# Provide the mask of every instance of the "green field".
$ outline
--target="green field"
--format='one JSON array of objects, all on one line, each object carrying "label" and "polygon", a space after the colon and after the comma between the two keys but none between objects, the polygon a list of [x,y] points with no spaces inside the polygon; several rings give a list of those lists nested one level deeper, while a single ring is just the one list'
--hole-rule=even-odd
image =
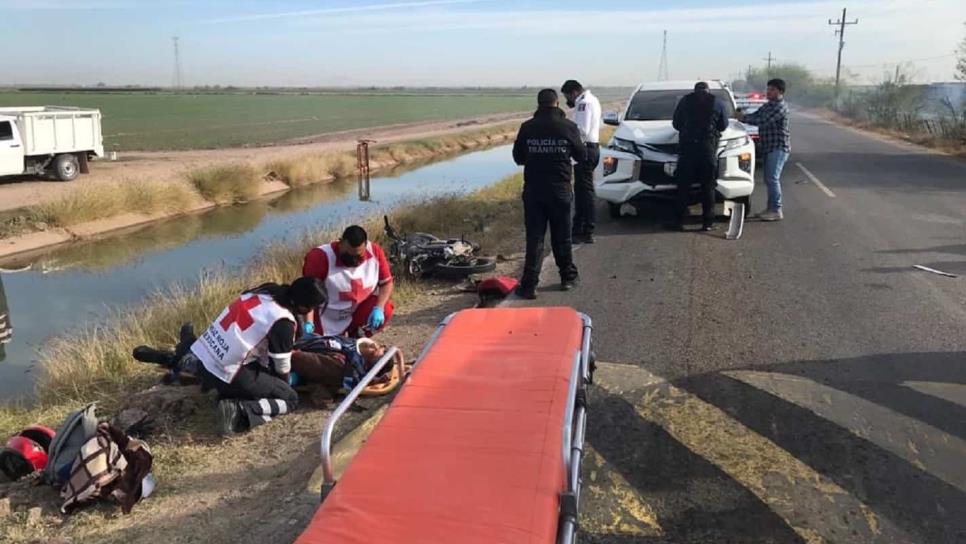
[{"label": "green field", "polygon": [[120,92],[41,92],[0,90],[0,106],[24,106],[57,105],[98,108],[102,111],[105,148],[109,150],[163,150],[211,148],[267,144],[338,131],[400,123],[461,118],[495,113],[531,110],[534,102],[533,91],[512,92],[472,91],[422,93],[409,91],[405,92],[283,93],[257,94],[253,92],[224,93]]}]

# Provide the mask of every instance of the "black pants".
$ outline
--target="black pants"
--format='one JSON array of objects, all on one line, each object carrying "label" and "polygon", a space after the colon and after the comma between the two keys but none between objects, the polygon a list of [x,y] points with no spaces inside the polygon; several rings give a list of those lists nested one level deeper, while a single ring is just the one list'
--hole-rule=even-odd
[{"label": "black pants", "polygon": [[677,191],[676,214],[678,223],[683,223],[690,203],[691,188],[693,184],[700,183],[701,198],[704,226],[710,226],[714,224],[715,195],[717,180],[717,142],[710,142],[682,145],[676,172]]},{"label": "black pants", "polygon": [[574,166],[575,181],[574,186],[574,207],[573,234],[593,234],[595,227],[595,190],[593,176],[600,159],[600,149],[599,144],[587,143],[587,161]]},{"label": "black pants", "polygon": [[256,363],[242,365],[231,383],[226,383],[202,367],[202,381],[204,389],[215,389],[222,398],[242,400],[277,399],[290,403],[294,406],[298,401],[298,395],[287,381]]},{"label": "black pants", "polygon": [[548,225],[550,230],[551,247],[562,281],[575,280],[579,274],[573,260],[572,252],[571,211],[572,198],[569,194],[538,196],[524,194],[523,198],[526,235],[526,253],[523,277],[520,284],[526,289],[533,289],[538,284],[544,251],[544,241]]}]

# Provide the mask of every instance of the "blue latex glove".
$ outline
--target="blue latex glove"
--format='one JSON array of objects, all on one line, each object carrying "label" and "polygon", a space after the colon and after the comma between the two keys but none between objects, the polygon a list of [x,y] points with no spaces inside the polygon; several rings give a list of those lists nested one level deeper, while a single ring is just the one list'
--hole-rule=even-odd
[{"label": "blue latex glove", "polygon": [[296,386],[301,384],[302,383],[302,379],[301,378],[298,374],[293,371],[294,372],[290,372],[289,377],[289,385],[292,386]]},{"label": "blue latex glove", "polygon": [[315,327],[313,322],[308,320],[304,322],[303,329],[305,334],[313,334],[315,331]]},{"label": "blue latex glove", "polygon": [[375,306],[370,314],[368,320],[368,324],[371,328],[375,330],[380,329],[384,325],[385,321],[385,316],[383,308]]}]

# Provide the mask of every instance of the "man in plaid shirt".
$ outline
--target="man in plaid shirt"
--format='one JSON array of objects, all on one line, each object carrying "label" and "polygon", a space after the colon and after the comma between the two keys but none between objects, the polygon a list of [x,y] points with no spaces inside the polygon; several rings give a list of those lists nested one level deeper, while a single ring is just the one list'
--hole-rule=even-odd
[{"label": "man in plaid shirt", "polygon": [[741,122],[758,126],[762,151],[764,155],[764,177],[768,195],[767,209],[759,214],[758,218],[763,221],[779,221],[783,219],[780,176],[790,152],[790,136],[787,105],[784,100],[785,82],[778,78],[768,81],[766,94],[769,101],[755,112],[740,117]]}]

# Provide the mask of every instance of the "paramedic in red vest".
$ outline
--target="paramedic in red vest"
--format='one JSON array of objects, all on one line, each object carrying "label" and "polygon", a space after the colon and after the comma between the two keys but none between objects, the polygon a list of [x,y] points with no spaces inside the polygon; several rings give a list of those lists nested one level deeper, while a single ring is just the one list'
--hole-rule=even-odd
[{"label": "paramedic in red vest", "polygon": [[296,336],[298,316],[304,316],[327,304],[324,286],[316,278],[302,277],[289,284],[268,283],[247,291],[225,308],[204,332],[190,347],[190,352],[179,364],[181,368],[200,377],[203,390],[215,389],[219,394],[218,417],[220,433],[228,434],[256,426],[295,409],[299,398],[289,383],[292,352]]},{"label": "paramedic in red vest", "polygon": [[383,250],[378,244],[369,240],[366,231],[357,224],[345,229],[340,240],[320,246],[311,250],[304,259],[303,275],[323,280],[328,297],[328,306],[315,316],[315,332],[325,335],[359,337],[372,335],[383,328],[392,317],[393,305],[390,299],[394,285],[390,267]]}]

